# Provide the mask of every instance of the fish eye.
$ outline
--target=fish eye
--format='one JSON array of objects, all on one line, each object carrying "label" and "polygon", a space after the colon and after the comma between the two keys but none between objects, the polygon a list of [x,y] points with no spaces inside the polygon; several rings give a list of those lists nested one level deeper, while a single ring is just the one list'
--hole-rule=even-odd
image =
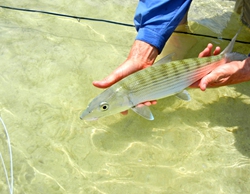
[{"label": "fish eye", "polygon": [[102,102],[100,105],[100,109],[101,111],[105,111],[109,109],[109,104],[106,102]]}]

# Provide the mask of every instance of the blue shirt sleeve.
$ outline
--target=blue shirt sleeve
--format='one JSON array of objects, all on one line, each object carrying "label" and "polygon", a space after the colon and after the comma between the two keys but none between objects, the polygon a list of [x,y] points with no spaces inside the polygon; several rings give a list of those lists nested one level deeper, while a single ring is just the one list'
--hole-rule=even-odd
[{"label": "blue shirt sleeve", "polygon": [[158,50],[160,54],[166,42],[180,22],[185,15],[189,8],[192,0],[140,0],[135,13],[134,21],[136,28],[138,32],[136,40],[140,40],[148,43],[155,46]]}]

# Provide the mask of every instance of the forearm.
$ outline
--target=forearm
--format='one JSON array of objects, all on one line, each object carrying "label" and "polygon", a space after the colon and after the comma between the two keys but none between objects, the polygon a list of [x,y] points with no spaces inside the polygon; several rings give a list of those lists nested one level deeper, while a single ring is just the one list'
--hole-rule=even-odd
[{"label": "forearm", "polygon": [[155,1],[149,0],[143,0],[145,1],[140,0],[135,14],[134,21],[136,28],[138,32],[136,40],[140,40],[152,45],[156,47],[159,53],[161,52],[166,42],[172,33],[186,14],[188,10],[192,0],[153,0]]}]

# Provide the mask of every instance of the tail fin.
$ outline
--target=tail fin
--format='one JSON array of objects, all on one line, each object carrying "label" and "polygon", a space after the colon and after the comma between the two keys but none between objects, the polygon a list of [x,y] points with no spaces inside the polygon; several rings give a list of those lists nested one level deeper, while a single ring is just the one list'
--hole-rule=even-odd
[{"label": "tail fin", "polygon": [[230,43],[228,45],[221,53],[221,55],[226,55],[224,54],[228,53],[232,52],[234,45],[235,42],[238,35],[241,30],[241,27],[236,34],[232,39]]},{"label": "tail fin", "polygon": [[232,52],[230,53],[226,53],[225,56],[226,62],[237,61],[241,61],[245,60],[248,56],[240,53]]}]

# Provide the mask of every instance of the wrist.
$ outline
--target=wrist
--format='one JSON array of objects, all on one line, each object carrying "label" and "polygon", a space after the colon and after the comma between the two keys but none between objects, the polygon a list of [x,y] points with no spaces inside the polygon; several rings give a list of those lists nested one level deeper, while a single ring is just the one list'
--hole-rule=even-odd
[{"label": "wrist", "polygon": [[245,73],[246,77],[245,75],[245,81],[249,81],[250,79],[250,57],[246,58],[243,62],[244,66],[243,70],[244,68]]},{"label": "wrist", "polygon": [[250,57],[247,58],[243,61],[237,61],[238,67],[238,71],[237,71],[235,76],[234,79],[236,83],[242,83],[240,82],[250,81]]},{"label": "wrist", "polygon": [[145,42],[139,40],[135,40],[135,41],[130,51],[128,58],[128,60],[132,60],[133,61],[138,62],[144,66],[149,66],[153,64],[155,60],[158,55],[159,52],[158,52],[157,48]]}]

